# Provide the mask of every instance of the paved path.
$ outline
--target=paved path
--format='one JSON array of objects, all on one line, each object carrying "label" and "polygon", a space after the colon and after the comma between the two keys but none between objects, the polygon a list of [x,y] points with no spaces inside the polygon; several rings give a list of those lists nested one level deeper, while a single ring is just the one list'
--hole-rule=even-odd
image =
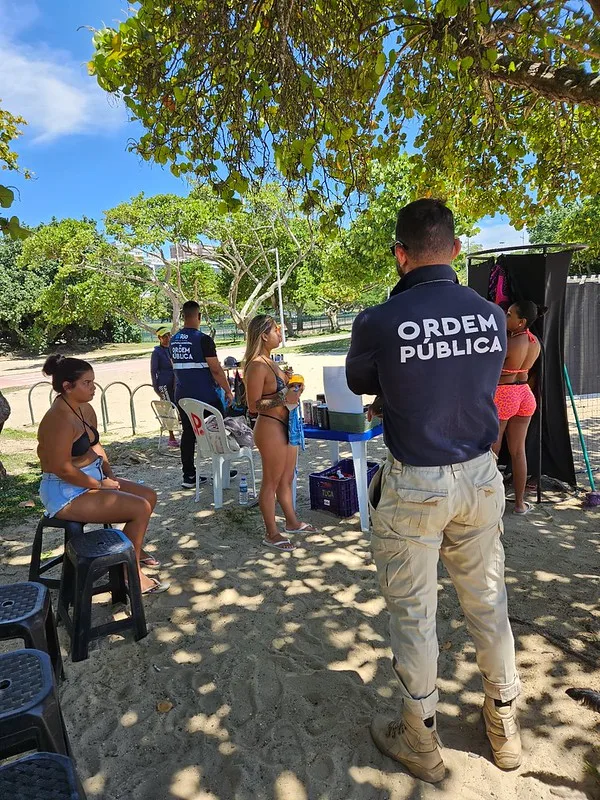
[{"label": "paved path", "polygon": [[[150,351],[131,358],[122,358],[130,353],[116,352],[111,360],[95,362],[95,357],[107,358],[106,351],[98,350],[81,356],[92,363],[98,383],[103,386],[115,380],[123,380],[131,382],[134,376],[137,382],[134,386],[149,379],[149,371]],[[0,360],[0,389],[25,388],[45,379],[42,370],[44,358],[28,360]],[[288,347],[302,347],[315,343],[320,343],[348,338],[348,332],[329,336],[309,337],[290,341]],[[218,354],[222,361],[229,354],[239,359],[243,356],[244,349],[243,345],[223,348],[217,344]]]}]

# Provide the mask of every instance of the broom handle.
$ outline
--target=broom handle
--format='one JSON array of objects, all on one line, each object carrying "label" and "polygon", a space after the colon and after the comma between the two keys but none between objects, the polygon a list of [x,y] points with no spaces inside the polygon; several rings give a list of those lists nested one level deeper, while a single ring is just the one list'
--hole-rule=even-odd
[{"label": "broom handle", "polygon": [[576,407],[572,388],[568,371],[566,365],[564,365],[564,372],[565,380],[578,432],[580,442],[586,467],[588,478],[592,492],[596,492],[595,485],[588,453],[583,434],[578,414]]}]

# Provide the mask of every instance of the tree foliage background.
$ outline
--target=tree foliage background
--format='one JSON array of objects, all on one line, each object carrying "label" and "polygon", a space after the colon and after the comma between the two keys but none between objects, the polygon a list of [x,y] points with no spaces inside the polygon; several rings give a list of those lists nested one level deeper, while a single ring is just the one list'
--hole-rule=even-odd
[{"label": "tree foliage background", "polygon": [[583,243],[588,245],[588,249],[575,253],[570,269],[570,274],[600,274],[600,196],[587,198],[581,202],[576,202],[548,209],[536,222],[529,231],[529,235],[531,243],[545,243],[549,242],[566,243]]},{"label": "tree foliage background", "polygon": [[251,183],[278,172],[287,185],[302,186],[305,208],[322,206],[325,223],[344,214],[344,202],[354,201],[353,192],[370,190],[370,163],[374,158],[384,165],[394,160],[414,129],[417,152],[411,155],[411,197],[440,192],[447,183],[461,187],[461,210],[477,218],[489,213],[506,212],[517,227],[557,197],[567,201],[600,192],[600,172],[595,168],[600,154],[600,81],[594,69],[600,58],[600,1],[567,4],[553,0],[356,0],[346,4],[331,0],[231,0],[225,2],[141,0],[123,23],[94,33],[95,54],[89,66],[102,88],[121,95],[130,111],[147,130],[134,147],[144,158],[170,165],[173,173],[210,180],[228,204],[235,204]]}]

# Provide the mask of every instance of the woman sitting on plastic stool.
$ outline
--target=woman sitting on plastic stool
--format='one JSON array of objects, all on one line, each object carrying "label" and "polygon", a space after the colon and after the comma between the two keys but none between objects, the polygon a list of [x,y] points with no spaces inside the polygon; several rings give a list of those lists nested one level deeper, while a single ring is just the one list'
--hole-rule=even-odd
[{"label": "woman sitting on plastic stool", "polygon": [[159,562],[141,549],[150,517],[157,502],[156,493],[151,488],[126,480],[115,477],[105,452],[99,441],[96,414],[90,403],[95,394],[94,373],[90,364],[83,360],[55,354],[46,360],[43,370],[44,374],[52,377],[52,385],[58,395],[40,423],[38,434],[38,452],[43,472],[40,488],[40,496],[48,517],[87,523],[125,523],[123,531],[133,544],[140,569],[141,593],[149,594],[162,592],[169,588],[168,584],[147,576],[141,571],[141,564],[151,567],[159,566]]}]

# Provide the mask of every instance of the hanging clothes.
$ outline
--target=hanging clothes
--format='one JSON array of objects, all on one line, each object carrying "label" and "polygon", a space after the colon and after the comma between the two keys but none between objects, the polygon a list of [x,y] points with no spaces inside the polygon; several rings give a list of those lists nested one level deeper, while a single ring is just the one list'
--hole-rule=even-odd
[{"label": "hanging clothes", "polygon": [[490,275],[487,300],[488,299],[498,305],[506,312],[512,303],[512,294],[510,282],[507,272],[503,263],[503,256],[500,256],[491,270]]}]

